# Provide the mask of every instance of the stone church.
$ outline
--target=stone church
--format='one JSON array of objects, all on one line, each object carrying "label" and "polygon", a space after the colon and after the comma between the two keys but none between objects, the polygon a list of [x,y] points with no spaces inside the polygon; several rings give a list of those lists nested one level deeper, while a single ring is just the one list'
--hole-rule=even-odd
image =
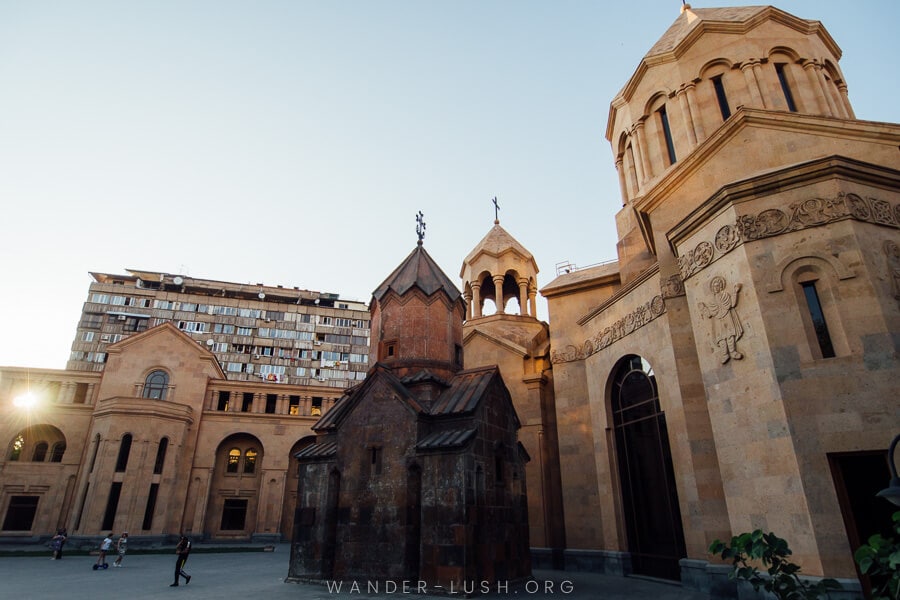
[{"label": "stone church", "polygon": [[431,589],[464,590],[473,585],[524,578],[531,574],[524,465],[529,457],[516,437],[520,424],[508,391],[495,365],[462,371],[464,302],[458,290],[424,250],[421,238],[417,247],[374,292],[370,309],[373,335],[369,374],[365,382],[351,389],[312,427],[318,434],[316,442],[296,454],[300,464],[297,514],[289,577],[293,579],[379,581],[412,581]]}]

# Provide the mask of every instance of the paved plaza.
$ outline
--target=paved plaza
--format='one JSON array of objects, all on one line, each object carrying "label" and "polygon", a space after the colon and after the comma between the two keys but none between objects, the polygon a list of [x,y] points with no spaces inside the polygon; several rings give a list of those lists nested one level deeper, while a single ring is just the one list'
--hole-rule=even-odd
[{"label": "paved plaza", "polygon": [[[112,568],[113,552],[106,570],[92,571],[96,556],[69,555],[58,561],[50,561],[48,556],[0,556],[0,598],[20,600],[96,600],[102,598],[124,598],[130,600],[163,599],[227,600],[241,598],[263,598],[267,600],[320,600],[413,597],[426,599],[464,597],[460,590],[445,590],[440,594],[419,594],[412,583],[405,594],[402,588],[393,589],[380,582],[379,593],[370,592],[365,582],[344,582],[340,592],[319,584],[284,583],[288,567],[289,544],[278,544],[274,552],[252,552],[192,553],[184,569],[192,576],[191,584],[172,588],[175,554],[132,554],[126,557],[122,568]],[[535,581],[498,589],[496,585],[482,598],[559,598],[569,600],[619,600],[644,598],[658,600],[707,600],[706,596],[685,590],[681,586],[636,578],[613,577],[586,573],[554,571],[535,571]]]}]

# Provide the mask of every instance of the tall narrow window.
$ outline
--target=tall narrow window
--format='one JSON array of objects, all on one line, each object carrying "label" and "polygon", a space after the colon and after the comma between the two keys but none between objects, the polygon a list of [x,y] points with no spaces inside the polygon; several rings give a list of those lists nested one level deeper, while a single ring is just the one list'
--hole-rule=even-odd
[{"label": "tall narrow window", "polygon": [[244,461],[243,472],[246,474],[251,474],[255,473],[255,469],[258,455],[257,451],[254,449],[248,449],[244,455]]},{"label": "tall narrow window", "polygon": [[668,157],[670,166],[676,162],[676,157],[673,139],[665,106],[663,106],[656,111],[659,114]]},{"label": "tall narrow window", "polygon": [[[117,459],[115,470],[117,472],[124,472],[126,469],[129,457],[132,440],[131,434],[125,434],[122,438]],[[102,528],[108,528],[107,526]]]},{"label": "tall narrow window", "polygon": [[292,394],[289,398],[289,415],[299,415],[300,407],[300,397]]},{"label": "tall narrow window", "polygon": [[229,406],[230,396],[230,391],[218,391],[218,399],[217,410],[222,411],[227,411]]},{"label": "tall narrow window", "polygon": [[163,400],[165,399],[168,386],[168,374],[161,370],[157,370],[150,373],[146,378],[142,397]]},{"label": "tall narrow window", "polygon": [[42,462],[45,460],[47,453],[49,447],[47,443],[42,441],[35,445],[32,458],[32,462]]},{"label": "tall narrow window", "polygon": [[162,472],[166,455],[168,443],[168,438],[164,437],[160,441],[158,448],[154,465],[153,474],[161,474]]},{"label": "tall narrow window", "polygon": [[242,409],[241,407],[242,412],[250,412],[252,407],[253,400],[254,394],[249,392],[244,392],[242,400]]},{"label": "tall narrow window", "polygon": [[269,414],[273,414],[276,412],[277,400],[278,397],[277,394],[267,394],[266,396],[265,413]]},{"label": "tall narrow window", "polygon": [[100,436],[101,435],[97,434],[94,439],[92,446],[92,453],[88,471],[88,473],[92,473],[94,469],[100,443]]},{"label": "tall narrow window", "polygon": [[66,449],[66,443],[63,441],[54,444],[51,453],[50,462],[57,463],[61,463]]},{"label": "tall narrow window", "polygon": [[789,111],[793,112],[797,112],[797,108],[786,76],[784,63],[775,63],[775,68],[779,82],[785,98]]},{"label": "tall narrow window", "polygon": [[143,530],[150,530],[152,527],[153,516],[155,511],[155,506],[157,498],[159,485],[158,483],[152,483],[150,487],[145,508],[145,513],[143,518],[142,527]]},{"label": "tall narrow window", "polygon": [[240,461],[241,451],[236,448],[232,448],[229,452],[227,460],[226,469],[226,473],[238,473],[238,466]]},{"label": "tall narrow window", "polygon": [[804,293],[821,353],[823,358],[830,358],[835,356],[833,345],[814,281],[810,281],[801,283]]},{"label": "tall narrow window", "polygon": [[114,482],[111,486],[106,509],[101,527],[104,530],[110,530],[113,528],[122,486],[122,482]]},{"label": "tall narrow window", "polygon": [[731,115],[731,113],[721,74],[720,76],[713,77],[712,80],[719,107],[723,120],[727,120]]},{"label": "tall narrow window", "polygon": [[378,447],[370,447],[370,475],[374,476],[382,474],[382,448]]}]

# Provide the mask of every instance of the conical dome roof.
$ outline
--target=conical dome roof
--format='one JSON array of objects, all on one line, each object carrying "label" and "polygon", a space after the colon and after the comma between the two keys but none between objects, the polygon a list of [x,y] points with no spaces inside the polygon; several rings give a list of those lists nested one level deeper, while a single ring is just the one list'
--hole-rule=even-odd
[{"label": "conical dome roof", "polygon": [[512,251],[520,255],[520,257],[526,260],[534,260],[533,255],[520,243],[511,235],[496,222],[485,236],[474,248],[465,259],[464,263],[471,264],[480,254],[485,253],[494,257],[498,257],[501,253]]},{"label": "conical dome roof", "polygon": [[462,297],[461,293],[451,280],[440,268],[420,243],[406,258],[378,287],[373,293],[373,297],[380,301],[388,291],[392,290],[399,295],[403,295],[415,286],[429,296],[443,289],[452,302]]}]

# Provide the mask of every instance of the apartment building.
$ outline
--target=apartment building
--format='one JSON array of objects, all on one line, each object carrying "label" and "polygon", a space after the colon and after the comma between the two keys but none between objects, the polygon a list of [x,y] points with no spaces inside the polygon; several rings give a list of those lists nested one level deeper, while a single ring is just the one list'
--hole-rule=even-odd
[{"label": "apartment building", "polygon": [[126,274],[90,273],[93,277],[66,368],[73,371],[102,371],[108,358],[107,346],[168,321],[214,353],[229,381],[258,381],[346,388],[364,379],[367,369],[370,336],[368,309],[364,302],[340,299],[339,295],[291,287],[233,283],[160,272],[126,269]]}]

